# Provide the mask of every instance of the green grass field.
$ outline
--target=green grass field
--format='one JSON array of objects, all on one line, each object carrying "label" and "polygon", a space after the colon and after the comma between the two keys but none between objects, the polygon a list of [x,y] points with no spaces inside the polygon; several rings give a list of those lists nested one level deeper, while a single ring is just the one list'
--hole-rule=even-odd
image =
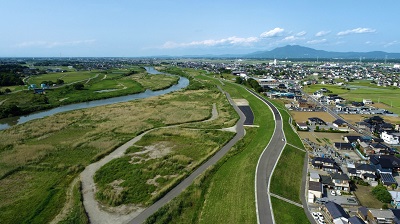
[{"label": "green grass field", "polygon": [[94,77],[98,74],[100,74],[100,71],[70,71],[72,72],[68,72],[60,73],[62,72],[56,73],[50,73],[37,76],[32,76],[32,77],[28,79],[28,83],[31,84],[36,84],[38,87],[44,81],[51,81],[56,82],[57,79],[63,79],[66,84],[78,81],[82,81]]},{"label": "green grass field", "polygon": [[345,99],[349,101],[361,101],[364,99],[370,99],[376,103],[378,102],[383,103],[389,106],[388,110],[400,115],[400,99],[398,96],[400,93],[400,88],[394,87],[388,87],[376,86],[376,84],[370,84],[370,82],[365,80],[356,81],[350,82],[346,87],[331,85],[322,85],[320,84],[304,87],[304,91],[308,93],[312,93],[322,88],[326,88],[332,92],[332,94],[337,94]]},{"label": "green grass field", "polygon": [[305,224],[310,223],[307,217],[304,212],[304,209],[291,204],[276,198],[272,197],[271,196],[271,200],[273,208],[275,221],[278,224],[290,224],[288,223]]},{"label": "green grass field", "polygon": [[298,149],[291,146],[287,145],[284,150],[274,171],[271,181],[271,192],[286,198],[293,201],[301,204],[300,195],[300,191],[302,176],[304,158],[306,154]]},{"label": "green grass field", "polygon": [[[254,177],[256,166],[259,156],[271,138],[274,127],[272,115],[268,107],[241,87],[236,85],[228,83],[222,87],[225,91],[229,92],[232,98],[246,98],[249,102],[255,115],[255,124],[260,126],[257,128],[247,128],[245,137],[235,145],[228,154],[211,169],[195,181],[186,191],[147,220],[147,223],[166,223],[166,222],[179,223],[256,223],[257,219],[255,211]],[[216,85],[222,85],[219,81],[205,77],[201,78],[207,80]]]}]

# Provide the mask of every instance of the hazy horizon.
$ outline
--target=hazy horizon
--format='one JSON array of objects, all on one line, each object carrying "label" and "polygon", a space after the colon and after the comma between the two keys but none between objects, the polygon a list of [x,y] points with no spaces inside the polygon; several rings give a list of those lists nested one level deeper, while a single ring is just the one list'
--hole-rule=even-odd
[{"label": "hazy horizon", "polygon": [[400,53],[400,31],[393,28],[393,21],[398,21],[400,16],[397,11],[400,2],[392,0],[378,6],[375,2],[358,2],[339,0],[331,4],[323,4],[315,0],[305,2],[291,1],[254,1],[250,3],[242,1],[191,1],[177,0],[165,1],[161,0],[131,1],[126,0],[118,1],[57,1],[43,0],[33,1],[21,0],[19,1],[4,1],[0,10],[4,22],[0,26],[3,31],[0,37],[0,57],[132,57],[202,55],[244,54],[259,51],[269,50],[288,45],[299,45],[319,50],[342,52],[359,52],[382,51],[390,53]]}]

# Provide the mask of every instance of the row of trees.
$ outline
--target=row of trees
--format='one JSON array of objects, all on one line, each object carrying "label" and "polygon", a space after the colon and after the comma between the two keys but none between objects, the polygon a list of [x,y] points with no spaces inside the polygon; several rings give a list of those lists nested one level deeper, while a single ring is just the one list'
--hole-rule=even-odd
[{"label": "row of trees", "polygon": [[23,85],[24,83],[22,79],[19,75],[13,74],[0,74],[0,86],[8,86],[19,85]]},{"label": "row of trees", "polygon": [[64,80],[60,79],[57,79],[56,82],[50,81],[52,80],[47,81],[43,81],[42,84],[47,84],[45,85],[52,86],[54,84],[60,85],[64,84]]},{"label": "row of trees", "polygon": [[241,77],[236,77],[236,83],[244,85],[250,88],[252,88],[257,92],[259,93],[264,91],[264,90],[255,79],[251,78],[246,79]]}]

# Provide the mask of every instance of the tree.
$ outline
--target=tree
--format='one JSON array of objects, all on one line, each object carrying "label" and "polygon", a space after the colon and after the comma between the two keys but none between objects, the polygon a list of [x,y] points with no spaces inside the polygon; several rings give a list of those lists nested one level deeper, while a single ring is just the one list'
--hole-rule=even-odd
[{"label": "tree", "polygon": [[73,88],[76,90],[83,90],[84,89],[84,85],[81,83],[75,83],[74,85],[73,83]]},{"label": "tree", "polygon": [[57,79],[56,82],[57,85],[60,85],[64,84],[64,80],[60,79]]},{"label": "tree", "polygon": [[381,184],[380,184],[373,188],[372,193],[378,200],[384,203],[390,203],[392,199],[391,195],[388,191],[386,187]]},{"label": "tree", "polygon": [[235,82],[235,83],[242,84],[243,84],[243,79],[241,77],[237,76]]}]

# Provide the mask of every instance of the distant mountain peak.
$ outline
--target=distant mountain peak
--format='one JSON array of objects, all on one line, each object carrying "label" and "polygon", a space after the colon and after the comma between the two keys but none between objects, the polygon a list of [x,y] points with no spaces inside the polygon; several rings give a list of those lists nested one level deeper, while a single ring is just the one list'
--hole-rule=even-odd
[{"label": "distant mountain peak", "polygon": [[400,59],[400,53],[389,53],[381,51],[363,52],[335,52],[322,50],[318,50],[308,47],[297,45],[287,45],[282,47],[278,47],[270,51],[260,51],[252,53],[245,55],[245,57],[254,58],[332,58],[353,59],[357,59],[361,57],[368,59],[386,59],[384,58],[393,59]]}]

